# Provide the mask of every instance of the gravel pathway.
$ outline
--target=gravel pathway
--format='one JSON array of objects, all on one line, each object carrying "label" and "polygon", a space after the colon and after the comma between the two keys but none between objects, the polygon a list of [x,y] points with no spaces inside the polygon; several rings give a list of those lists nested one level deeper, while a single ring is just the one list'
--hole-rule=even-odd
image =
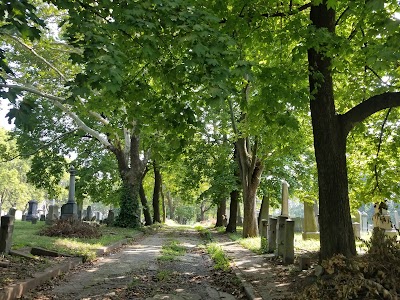
[{"label": "gravel pathway", "polygon": [[[118,252],[102,258],[91,265],[71,272],[65,276],[63,280],[56,281],[26,295],[23,299],[40,300],[55,299],[66,300],[72,299],[89,300],[100,299],[104,300],[131,299],[163,299],[178,300],[225,299],[229,300],[240,299],[239,287],[234,288],[219,278],[221,274],[214,271],[212,262],[201,246],[202,241],[196,231],[189,230],[162,229],[153,235],[146,235],[140,240],[135,241],[135,244],[125,246]],[[162,246],[172,241],[177,242],[186,249],[185,254],[172,260],[160,260]],[[228,285],[229,294],[223,292],[224,285]],[[238,295],[236,299],[231,293]]]}]

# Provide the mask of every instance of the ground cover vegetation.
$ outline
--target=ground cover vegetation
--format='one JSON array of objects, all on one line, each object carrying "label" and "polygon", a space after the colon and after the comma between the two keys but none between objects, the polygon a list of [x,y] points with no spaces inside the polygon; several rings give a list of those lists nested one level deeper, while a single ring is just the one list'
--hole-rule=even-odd
[{"label": "ground cover vegetation", "polygon": [[[242,194],[244,208],[243,237],[253,237],[258,235],[258,223],[255,217],[256,195],[270,197],[272,204],[277,203],[281,178],[291,183],[291,196],[301,197],[303,201],[318,199],[322,260],[339,253],[349,258],[357,253],[351,223],[351,205],[384,197],[395,200],[398,195],[398,159],[398,112],[395,108],[400,104],[398,75],[399,5],[397,1],[286,1],[192,1],[186,0],[115,3],[107,1],[86,2],[64,1],[37,1],[30,3],[12,0],[3,5],[0,17],[1,51],[1,95],[13,104],[8,117],[15,121],[14,135],[22,154],[32,153],[32,181],[52,193],[62,170],[67,170],[66,156],[73,152],[78,155],[74,162],[80,175],[77,185],[77,197],[81,200],[86,197],[118,205],[121,209],[116,223],[123,227],[140,227],[142,206],[147,223],[161,220],[161,216],[174,213],[170,199],[194,203],[201,208],[200,217],[211,204],[222,208],[226,200],[231,199],[230,230],[235,232],[238,192]],[[141,194],[143,181],[150,168],[155,180],[152,207]],[[163,193],[168,205],[160,203]],[[45,171],[54,176],[40,176]]]}]

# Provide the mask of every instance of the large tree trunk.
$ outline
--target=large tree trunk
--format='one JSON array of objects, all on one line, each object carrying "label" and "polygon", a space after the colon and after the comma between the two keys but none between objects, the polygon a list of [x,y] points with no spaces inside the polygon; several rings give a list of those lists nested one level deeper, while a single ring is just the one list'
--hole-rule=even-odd
[{"label": "large tree trunk", "polygon": [[154,177],[154,181],[153,202],[153,222],[156,223],[156,222],[161,223],[160,204],[160,200],[159,202],[160,197],[161,185],[161,175],[160,170],[157,165],[155,161],[153,163]]},{"label": "large tree trunk", "polygon": [[258,236],[258,225],[256,215],[256,195],[260,182],[263,169],[263,165],[257,157],[257,143],[255,143],[252,150],[249,149],[249,141],[242,138],[236,144],[237,149],[239,156],[239,167],[243,192],[243,202],[244,206],[243,213],[243,238]]},{"label": "large tree trunk", "polygon": [[[314,49],[309,49],[308,56],[310,73],[309,80],[311,97],[310,104],[314,137],[314,146],[318,172],[319,200],[320,213],[319,217],[321,248],[320,255],[321,259],[329,258],[335,254],[343,254],[348,257],[356,254],[355,243],[351,220],[348,192],[348,182],[346,160],[346,137],[347,133],[344,129],[335,110],[333,86],[331,70],[331,59]],[[334,33],[335,25],[335,13],[333,9],[328,10],[325,3],[318,6],[312,6],[310,16],[312,23],[318,28],[326,28],[329,32]]]},{"label": "large tree trunk", "polygon": [[221,227],[226,225],[226,199],[221,199],[219,203],[217,209],[217,218],[215,227]]},{"label": "large tree trunk", "polygon": [[166,217],[167,211],[166,213],[165,197],[163,189],[163,185],[161,183],[160,196],[161,194],[162,204],[162,222],[165,223],[166,221]]},{"label": "large tree trunk", "polygon": [[235,190],[230,193],[230,207],[229,222],[226,228],[226,232],[229,233],[237,232],[236,231],[237,218],[239,199],[239,191],[237,190]]},{"label": "large tree trunk", "polygon": [[122,227],[129,227],[136,228],[141,226],[140,218],[139,191],[145,169],[145,163],[141,161],[139,151],[139,137],[131,134],[129,142],[130,147],[123,148],[121,147],[112,147],[110,150],[115,154],[118,164],[118,168],[122,182],[122,187],[120,203],[120,212],[116,220],[115,225]]},{"label": "large tree trunk", "polygon": [[139,181],[141,179],[136,180],[131,178],[133,176],[127,176],[124,178],[122,178],[122,187],[120,203],[120,212],[116,220],[116,225],[120,227],[126,227],[137,228],[141,226],[140,218],[139,195],[140,184]]},{"label": "large tree trunk", "polygon": [[145,220],[145,226],[149,226],[153,224],[151,216],[150,209],[148,203],[143,186],[143,185],[141,182],[139,193],[143,211],[144,216]]}]

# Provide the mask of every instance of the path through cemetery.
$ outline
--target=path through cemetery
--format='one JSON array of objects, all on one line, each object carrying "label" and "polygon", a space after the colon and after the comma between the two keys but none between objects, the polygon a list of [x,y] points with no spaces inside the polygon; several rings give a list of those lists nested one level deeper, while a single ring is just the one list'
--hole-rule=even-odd
[{"label": "path through cemetery", "polygon": [[[202,241],[195,230],[181,230],[167,229],[151,235],[146,235],[135,243],[124,247],[118,252],[100,259],[89,267],[81,267],[71,272],[60,280],[56,280],[51,283],[25,295],[23,299],[39,300],[56,299],[156,299],[164,294],[176,295],[172,299],[240,299],[240,288],[238,284],[232,285],[230,279],[234,280],[234,274],[223,275],[213,269],[212,262],[201,245]],[[178,245],[185,249],[184,254],[173,259],[162,253],[162,245]],[[229,293],[221,292],[224,290]],[[236,298],[231,295],[237,295]]]}]

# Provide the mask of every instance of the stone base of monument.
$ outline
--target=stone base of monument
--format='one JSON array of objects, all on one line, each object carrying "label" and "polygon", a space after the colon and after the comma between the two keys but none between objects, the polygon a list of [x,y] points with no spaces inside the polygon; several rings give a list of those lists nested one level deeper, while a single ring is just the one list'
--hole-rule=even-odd
[{"label": "stone base of monument", "polygon": [[398,234],[397,230],[393,229],[391,230],[385,230],[385,235],[389,237],[396,237]]},{"label": "stone base of monument", "polygon": [[78,207],[76,203],[67,203],[61,206],[61,220],[77,220],[78,216],[77,214],[78,210]]},{"label": "stone base of monument", "polygon": [[320,233],[318,232],[303,232],[302,235],[303,240],[310,239],[319,239],[320,237]]}]

